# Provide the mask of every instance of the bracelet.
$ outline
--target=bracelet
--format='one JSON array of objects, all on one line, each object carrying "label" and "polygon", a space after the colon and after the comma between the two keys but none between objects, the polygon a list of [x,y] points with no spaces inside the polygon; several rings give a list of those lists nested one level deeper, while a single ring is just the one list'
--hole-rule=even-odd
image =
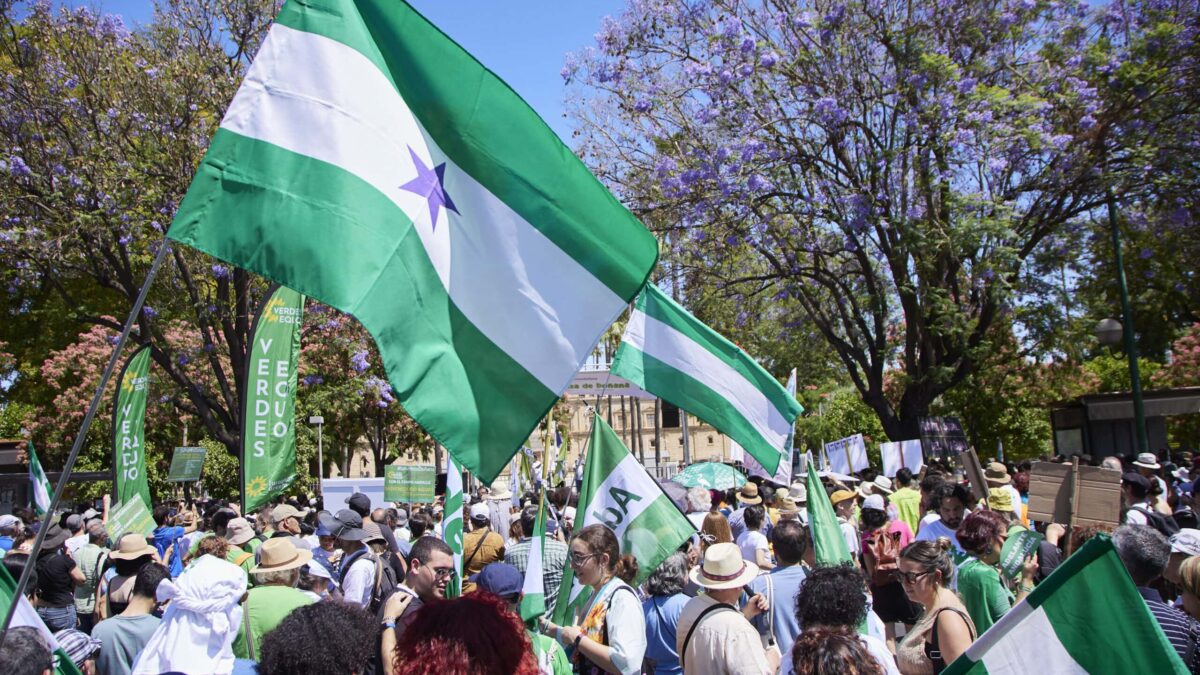
[{"label": "bracelet", "polygon": [[574,639],[573,650],[578,651],[580,643],[583,637],[583,633],[582,632]]}]

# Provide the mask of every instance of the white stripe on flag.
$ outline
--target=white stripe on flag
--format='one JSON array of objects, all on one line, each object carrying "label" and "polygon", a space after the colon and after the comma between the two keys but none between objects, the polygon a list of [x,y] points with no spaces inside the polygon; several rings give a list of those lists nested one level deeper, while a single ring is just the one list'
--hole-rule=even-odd
[{"label": "white stripe on flag", "polygon": [[[591,350],[597,333],[624,309],[625,303],[599,280],[494,195],[448,160],[421,126],[387,77],[365,56],[335,40],[276,24],[270,31],[220,127],[336,166],[374,186],[409,217],[453,302],[478,329],[552,391],[562,391]],[[426,198],[401,188],[417,174],[410,147],[429,168],[445,163],[444,188],[463,218],[443,207],[432,227]],[[553,336],[553,341],[528,339],[534,333]]]},{"label": "white stripe on flag", "polygon": [[1056,675],[1087,675],[1087,671],[1074,660],[1059,640],[1048,617],[1043,608],[1032,609],[1026,601],[1017,605],[978,641],[967,650],[967,656],[973,661],[982,661],[989,675],[1024,675],[1029,672],[1030,655],[1035,653],[1039,671]]},{"label": "white stripe on flag", "polygon": [[636,309],[632,314],[623,337],[625,343],[666,364],[683,372],[702,383],[723,398],[744,417],[770,447],[783,450],[791,426],[780,412],[764,394],[738,371],[675,328]]}]

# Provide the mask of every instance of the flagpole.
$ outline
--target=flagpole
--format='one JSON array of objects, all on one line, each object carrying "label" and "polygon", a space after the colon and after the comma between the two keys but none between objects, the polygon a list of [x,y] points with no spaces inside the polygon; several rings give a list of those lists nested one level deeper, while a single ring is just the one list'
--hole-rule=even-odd
[{"label": "flagpole", "polygon": [[165,238],[160,244],[159,249],[115,345],[95,391],[63,469],[48,508],[46,518],[38,531],[31,549],[31,557],[24,567],[14,590],[13,600],[6,612],[0,630],[0,647],[2,647],[14,614],[35,567],[34,562],[49,529],[48,524],[60,500],[82,447],[88,430],[94,418],[108,381],[111,377],[124,346],[143,305],[149,289],[170,246]]}]

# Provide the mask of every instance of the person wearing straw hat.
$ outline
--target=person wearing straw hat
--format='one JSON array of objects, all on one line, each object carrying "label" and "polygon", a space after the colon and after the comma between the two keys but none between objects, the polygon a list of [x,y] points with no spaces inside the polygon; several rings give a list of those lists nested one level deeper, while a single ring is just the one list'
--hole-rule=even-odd
[{"label": "person wearing straw hat", "polygon": [[1005,465],[999,462],[990,462],[985,470],[984,475],[986,482],[990,488],[998,488],[1002,489],[1010,495],[1012,503],[1014,507],[1011,511],[1015,511],[1015,504],[1016,505],[1021,503],[1021,496],[1019,491],[1012,485],[1012,481]]},{"label": "person wearing straw hat", "polygon": [[830,496],[830,500],[834,508],[844,540],[852,557],[857,560],[861,552],[861,545],[859,533],[855,518],[855,513],[857,493],[849,490],[836,490]]},{"label": "person wearing straw hat", "polygon": [[251,569],[257,584],[248,591],[246,599],[243,603],[242,624],[233,645],[234,654],[240,658],[258,660],[263,636],[275,627],[295,609],[311,603],[312,599],[296,588],[300,575],[300,568],[312,560],[311,550],[297,548],[289,537],[269,538],[257,550],[260,563]]},{"label": "person wearing straw hat", "polygon": [[253,578],[250,573],[255,563],[253,550],[250,549],[250,543],[255,540],[256,535],[252,525],[247,519],[239,517],[229,520],[225,527],[225,539],[229,545],[226,560],[240,567],[246,572],[249,584],[253,585]]},{"label": "person wearing straw hat", "polygon": [[[759,505],[764,502],[758,485],[752,482],[746,482],[736,493],[736,499],[739,507],[731,513],[728,518],[731,530],[735,541],[747,530],[744,518],[746,507]],[[769,537],[772,524],[768,516],[758,530],[763,534]]]},{"label": "person wearing straw hat", "polygon": [[690,573],[690,580],[706,592],[688,601],[677,623],[677,649],[684,675],[699,674],[706,675],[776,673],[782,660],[778,646],[773,645],[764,649],[758,632],[749,620],[770,608],[762,595],[754,595],[740,612],[736,606],[744,588],[759,575],[759,568],[753,563],[745,560],[737,546],[728,542],[712,545],[706,550],[702,564]]}]

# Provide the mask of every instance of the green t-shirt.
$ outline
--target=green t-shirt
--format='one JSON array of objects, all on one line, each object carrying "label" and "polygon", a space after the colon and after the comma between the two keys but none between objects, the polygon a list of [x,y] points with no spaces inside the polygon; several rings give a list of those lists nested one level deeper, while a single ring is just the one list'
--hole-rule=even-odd
[{"label": "green t-shirt", "polygon": [[[249,590],[247,599],[243,606],[242,627],[232,647],[236,657],[257,660],[261,657],[262,638],[275,627],[295,609],[312,603],[311,598],[295,588],[273,585],[256,587]],[[255,653],[251,657],[246,640],[246,632],[247,624],[252,634]]]},{"label": "green t-shirt", "polygon": [[572,665],[561,646],[553,638],[542,635],[536,632],[527,630],[532,643],[534,655],[538,663],[540,672],[545,673],[550,671],[554,675],[572,675]]},{"label": "green t-shirt", "polygon": [[957,583],[957,591],[965,606],[979,634],[984,633],[1013,606],[1014,597],[1002,581],[997,569],[974,558],[970,558],[958,568]]},{"label": "green t-shirt", "polygon": [[920,492],[911,488],[905,487],[897,490],[889,497],[890,503],[896,507],[900,520],[908,524],[914,534],[918,531],[920,520]]}]

